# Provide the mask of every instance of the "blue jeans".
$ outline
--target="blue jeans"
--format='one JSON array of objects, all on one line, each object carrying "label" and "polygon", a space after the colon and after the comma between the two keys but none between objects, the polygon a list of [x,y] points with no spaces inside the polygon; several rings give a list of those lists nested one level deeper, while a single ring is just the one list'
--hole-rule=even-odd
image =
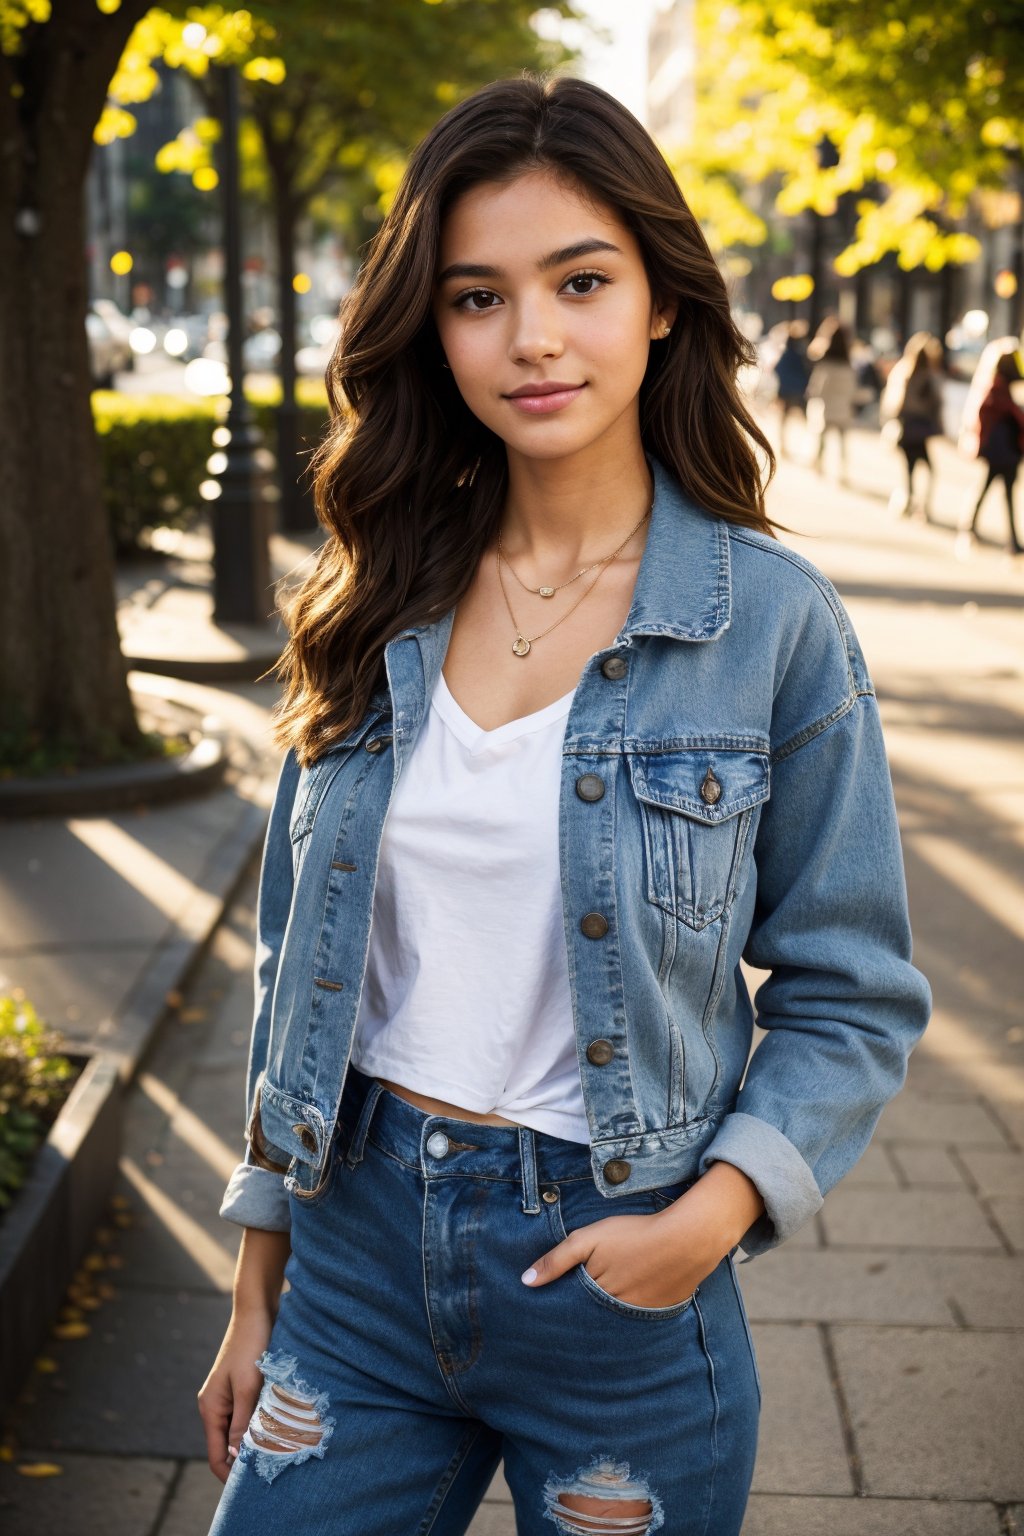
[{"label": "blue jeans", "polygon": [[327,1180],[310,1200],[293,1195],[289,1283],[261,1367],[266,1382],[224,1489],[209,1536],[251,1536],[298,1531],[315,1536],[462,1536],[503,1458],[520,1536],[589,1531],[600,1536],[735,1536],[740,1530],[754,1463],[760,1395],[751,1341],[730,1255],[689,1298],[661,1309],[630,1306],[603,1291],[581,1266],[537,1290],[521,1283],[521,1271],[575,1228],[612,1214],[655,1213],[683,1191],[683,1184],[609,1201],[594,1186],[588,1147],[525,1128],[503,1127],[426,1114],[350,1065]]}]

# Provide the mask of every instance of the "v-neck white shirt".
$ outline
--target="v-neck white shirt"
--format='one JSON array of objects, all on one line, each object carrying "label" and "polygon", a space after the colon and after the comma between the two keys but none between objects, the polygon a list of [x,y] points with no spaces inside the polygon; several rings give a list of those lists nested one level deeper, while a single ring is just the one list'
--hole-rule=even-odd
[{"label": "v-neck white shirt", "polygon": [[560,882],[558,822],[562,740],[575,689],[542,709],[487,732],[469,718],[455,700],[439,672],[430,708],[392,796],[381,839],[367,962],[351,1056],[357,1069],[477,1112],[492,1113],[567,1140],[589,1142],[573,1025]]}]

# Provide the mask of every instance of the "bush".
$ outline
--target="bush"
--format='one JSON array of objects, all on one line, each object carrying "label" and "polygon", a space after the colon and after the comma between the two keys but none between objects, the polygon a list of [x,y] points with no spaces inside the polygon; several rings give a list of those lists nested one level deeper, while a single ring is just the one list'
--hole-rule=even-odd
[{"label": "bush", "polygon": [[[93,416],[100,448],[102,488],[116,550],[121,554],[139,547],[144,531],[160,526],[183,528],[193,526],[207,506],[198,488],[209,475],[205,464],[213,451],[212,432],[227,415],[226,397],[197,398],[162,395],[137,395],[97,389],[92,395]],[[301,379],[298,383],[300,451],[311,448],[320,440],[328,420],[326,393],[320,381]],[[245,391],[267,448],[276,453],[276,408],[280,401],[279,385]]]},{"label": "bush", "polygon": [[23,1183],[36,1150],[44,1139],[79,1071],[61,1052],[64,1043],[59,1035],[45,1026],[29,1003],[11,996],[0,996],[0,1214],[10,1206],[16,1193]]}]

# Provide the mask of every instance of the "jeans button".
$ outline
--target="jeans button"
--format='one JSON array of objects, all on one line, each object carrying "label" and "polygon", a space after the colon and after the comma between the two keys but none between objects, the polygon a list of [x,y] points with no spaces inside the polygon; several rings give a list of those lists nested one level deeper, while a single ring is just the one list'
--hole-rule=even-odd
[{"label": "jeans button", "polygon": [[429,1136],[426,1143],[427,1151],[434,1157],[441,1159],[447,1154],[449,1147],[449,1139],[443,1132],[437,1131]]},{"label": "jeans button", "polygon": [[557,1189],[554,1188],[550,1189],[545,1189],[542,1194],[542,1197],[545,1202],[551,1204],[557,1202],[559,1197],[559,1193]]}]

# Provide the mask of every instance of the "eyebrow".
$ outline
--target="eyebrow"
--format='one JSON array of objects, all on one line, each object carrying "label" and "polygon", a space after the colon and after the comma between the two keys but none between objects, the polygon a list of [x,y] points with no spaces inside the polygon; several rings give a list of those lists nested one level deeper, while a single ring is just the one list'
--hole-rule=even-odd
[{"label": "eyebrow", "polygon": [[[608,252],[621,255],[623,250],[611,243],[595,237],[579,241],[551,252],[537,260],[537,270],[543,272],[568,262],[596,252]],[[453,263],[446,267],[438,276],[435,282],[439,285],[456,278],[488,278],[499,279],[507,275],[502,268],[483,264],[471,263]]]}]

